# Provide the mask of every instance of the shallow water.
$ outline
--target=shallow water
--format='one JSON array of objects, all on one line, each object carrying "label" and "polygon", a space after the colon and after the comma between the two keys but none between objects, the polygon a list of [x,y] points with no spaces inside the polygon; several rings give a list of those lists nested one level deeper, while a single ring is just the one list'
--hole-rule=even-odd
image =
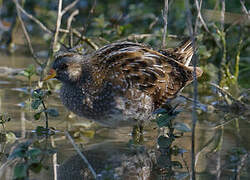
[{"label": "shallow water", "polygon": [[[158,131],[156,123],[152,123],[144,128],[143,140],[141,136],[140,146],[131,145],[132,138],[131,133],[132,127],[112,129],[93,125],[82,118],[77,117],[69,113],[62,105],[57,92],[53,92],[52,96],[46,100],[46,104],[52,108],[57,108],[59,112],[59,117],[49,117],[49,127],[55,128],[55,135],[51,136],[48,140],[49,147],[53,146],[56,150],[56,153],[48,157],[44,163],[48,166],[48,170],[43,170],[38,174],[29,174],[36,179],[53,179],[56,171],[58,179],[80,179],[84,176],[88,177],[90,173],[87,169],[84,162],[77,154],[71,143],[65,135],[65,130],[69,131],[75,138],[74,140],[85,154],[90,163],[98,174],[106,175],[115,171],[110,170],[114,166],[117,172],[121,172],[127,175],[122,178],[127,179],[139,176],[137,171],[128,175],[127,172],[135,171],[141,168],[144,173],[141,177],[147,178],[152,170],[150,162],[153,159],[148,154],[149,150],[154,154],[157,144]],[[198,85],[200,90],[199,99],[200,103],[207,104],[197,109],[198,117],[195,142],[197,162],[196,163],[197,179],[250,179],[250,161],[249,157],[250,145],[250,137],[248,133],[250,129],[249,122],[249,117],[226,113],[221,110],[212,108],[204,111],[204,106],[211,105],[219,100],[217,96],[206,83]],[[0,64],[0,113],[7,113],[11,118],[10,122],[5,123],[5,129],[14,133],[17,137],[16,141],[12,142],[1,141],[0,148],[1,152],[1,160],[0,165],[3,167],[7,161],[7,157],[19,143],[29,140],[34,141],[39,139],[43,145],[45,140],[36,136],[35,130],[37,126],[45,126],[44,116],[41,120],[36,121],[33,116],[34,112],[28,105],[24,106],[30,97],[29,84],[26,78],[16,74],[32,62],[31,58],[19,56],[11,56],[1,55]],[[176,172],[188,172],[183,160],[184,158],[190,172],[191,156],[191,133],[185,133],[184,136],[175,140],[174,145],[187,150],[182,158],[178,156],[171,159],[178,160],[183,164],[183,169],[177,169]],[[174,121],[188,123],[191,127],[192,117],[192,103],[183,98],[179,98],[181,112]],[[13,163],[5,171],[0,179],[10,179],[13,171]],[[131,161],[140,161],[142,167],[137,167],[133,170],[125,169],[134,165]],[[188,97],[192,97],[192,88],[188,86],[182,94]],[[156,172],[151,173],[151,179],[161,178]],[[236,148],[241,149],[243,153],[230,153]],[[141,153],[137,153],[138,146],[146,151]],[[36,77],[31,81],[34,88],[36,84]],[[226,125],[220,126],[221,122]],[[149,163],[143,161],[148,159]]]}]

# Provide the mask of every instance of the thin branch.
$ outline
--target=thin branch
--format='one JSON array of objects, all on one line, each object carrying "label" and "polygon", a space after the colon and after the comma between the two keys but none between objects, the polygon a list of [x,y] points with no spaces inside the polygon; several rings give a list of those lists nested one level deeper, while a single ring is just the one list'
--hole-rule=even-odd
[{"label": "thin branch", "polygon": [[[73,28],[73,31],[72,29],[74,36],[75,34],[78,38],[82,38],[80,39],[85,42],[89,45],[91,46],[89,47],[91,47],[95,50],[99,49],[98,45],[97,45],[92,41],[90,41],[92,40],[84,36],[82,36],[82,35],[79,31]],[[66,29],[61,29],[58,31],[65,33],[70,33],[70,31]]]},{"label": "thin branch", "polygon": [[26,125],[25,121],[26,123],[25,112],[23,111],[21,111],[21,116],[20,121],[21,119],[21,138],[23,138],[24,139],[26,135]]},{"label": "thin branch", "polygon": [[239,100],[235,98],[228,92],[216,84],[214,83],[209,83],[210,85],[215,87],[216,88],[225,96],[225,95],[229,97],[228,98],[237,103],[241,104],[242,105],[246,105],[244,103]]},{"label": "thin branch", "polygon": [[[197,105],[197,107],[198,107],[203,110],[203,109],[207,109],[208,107],[208,105],[200,103],[197,99],[197,103],[196,101]],[[190,98],[180,94],[179,96],[183,98],[188,101],[193,102],[191,103],[195,103],[194,99]]]},{"label": "thin branch", "polygon": [[41,87],[43,83],[42,82],[44,76],[44,72],[48,71],[47,70],[47,67],[50,62],[53,58],[54,54],[57,50],[57,45],[59,32],[61,24],[62,16],[61,12],[62,10],[62,0],[58,0],[58,5],[57,18],[55,32],[53,37],[52,38],[50,46],[49,53],[47,60],[44,64],[44,66],[43,66],[40,78],[41,83],[38,84],[40,85]]},{"label": "thin branch", "polygon": [[225,34],[224,28],[225,14],[225,0],[220,0],[221,2],[221,26],[220,31],[218,28],[217,32],[220,37],[220,38],[222,45],[222,57],[221,61],[219,65],[219,76],[218,80],[219,78],[219,83],[221,82],[223,74],[224,73],[223,70],[225,71],[226,69],[225,70],[226,64],[226,58],[227,54]]},{"label": "thin branch", "polygon": [[95,179],[97,178],[97,174],[96,173],[89,162],[88,161],[86,157],[84,155],[80,150],[77,145],[76,145],[74,141],[70,135],[66,130],[65,133],[65,134],[73,146],[75,150],[76,150],[79,155],[87,165],[88,167]]},{"label": "thin branch", "polygon": [[63,15],[62,12],[62,0],[58,0],[58,4],[57,19],[55,31],[54,37],[52,43],[52,51],[53,53],[57,51],[57,48],[56,48],[58,40],[59,30],[61,25],[62,15]]},{"label": "thin branch", "polygon": [[237,81],[239,77],[239,71],[240,57],[241,50],[242,46],[243,38],[242,34],[240,34],[240,38],[237,50],[235,61],[235,71],[234,75],[236,79]]},{"label": "thin branch", "polygon": [[198,0],[195,0],[195,3],[198,14],[197,16],[199,17],[200,21],[205,29],[209,34],[211,34],[201,14],[201,12],[202,0],[201,0],[199,4]]},{"label": "thin branch", "polygon": [[162,14],[163,14],[164,25],[163,36],[162,44],[162,48],[165,48],[166,46],[166,38],[167,32],[168,18],[168,0],[165,0],[164,3],[164,9]]},{"label": "thin branch", "polygon": [[32,55],[35,62],[40,66],[42,66],[42,65],[39,61],[34,52],[34,50],[32,46],[31,41],[29,36],[25,25],[22,19],[20,11],[18,7],[18,3],[17,0],[14,0],[14,2],[16,6],[17,13],[19,21],[20,21],[23,32],[25,36],[26,41],[27,41],[30,52]]},{"label": "thin branch", "polygon": [[16,8],[17,8],[25,15],[30,19],[32,20],[37,24],[45,31],[50,34],[52,34],[52,31],[47,28],[43,23],[33,16],[25,11],[22,7],[18,2],[17,0],[13,0],[16,6]]},{"label": "thin branch", "polygon": [[89,22],[91,18],[92,14],[93,14],[96,7],[96,0],[94,0],[93,4],[89,12],[87,19],[86,18],[86,22],[87,23],[83,24],[82,32],[79,34],[81,34],[81,38],[80,36],[79,39],[77,43],[75,44],[78,45],[83,38],[82,35],[83,37],[85,33],[89,24]]},{"label": "thin branch", "polygon": [[[80,0],[76,0],[71,3],[63,9],[62,8],[62,0],[58,0],[58,4],[57,19],[56,27],[52,45],[52,53],[53,51],[52,56],[53,54],[53,53],[57,51],[57,48],[56,48],[58,40],[59,32],[61,26],[62,18],[64,14],[75,6],[79,1]],[[67,29],[69,30],[71,26],[71,24],[73,17],[79,13],[79,11],[77,10],[73,12],[70,16],[67,23]]]},{"label": "thin branch", "polygon": [[221,11],[221,31],[224,32],[224,28],[225,16],[225,0],[221,0],[221,6],[222,4]]},{"label": "thin branch", "polygon": [[183,154],[181,154],[181,157],[184,164],[186,168],[189,175],[190,177],[191,175],[188,165],[187,161],[185,159]]},{"label": "thin branch", "polygon": [[79,10],[78,9],[74,11],[73,11],[69,17],[67,21],[67,29],[70,33],[69,40],[70,48],[72,48],[74,44],[73,41],[73,35],[71,26],[74,16],[78,15],[79,14]]},{"label": "thin branch", "polygon": [[[130,35],[125,38],[120,39],[119,41],[130,40],[134,40],[146,38],[157,37],[161,37],[160,35],[154,34],[132,34]],[[186,38],[187,37],[182,36],[178,36],[173,34],[168,34],[167,37],[170,38],[182,40]]]},{"label": "thin branch", "polygon": [[216,161],[216,180],[221,180],[221,176],[222,168],[221,158],[222,154],[221,153],[223,152],[219,151],[218,150],[218,155]]},{"label": "thin branch", "polygon": [[79,1],[80,0],[76,0],[74,1],[67,6],[61,11],[61,15],[63,16],[66,12],[73,8]]},{"label": "thin branch", "polygon": [[205,150],[206,150],[206,149],[214,140],[215,139],[214,136],[209,140],[208,140],[198,153],[196,154],[195,161],[195,165],[197,165],[199,158],[200,154]]},{"label": "thin branch", "polygon": [[46,122],[45,121],[46,125],[46,130],[49,130],[48,121],[48,117],[47,108],[43,100],[42,99],[42,103],[44,111],[43,111],[45,116],[45,120]]},{"label": "thin branch", "polygon": [[150,24],[148,29],[150,30],[148,31],[151,31],[158,21],[159,19],[160,18],[156,17],[154,19]]},{"label": "thin branch", "polygon": [[92,40],[84,36],[78,31],[75,29],[73,29],[73,34],[74,34],[83,41],[84,41],[88,44],[94,49],[96,50],[100,48],[95,44],[95,43],[91,41]]},{"label": "thin branch", "polygon": [[[52,156],[53,168],[54,176],[54,180],[55,180],[59,179],[57,177],[57,169],[58,165],[57,160],[57,153],[54,153]],[[54,136],[52,136],[50,137],[51,141],[51,145],[54,149],[55,147],[56,149],[55,142]]]},{"label": "thin branch", "polygon": [[59,31],[59,32],[66,33],[70,33],[69,30],[60,28]]},{"label": "thin branch", "polygon": [[220,121],[220,124],[217,125],[213,127],[209,128],[209,130],[212,130],[221,129],[228,124],[236,120],[234,119],[230,119],[232,120],[224,121]]},{"label": "thin branch", "polygon": [[[194,101],[193,105],[192,114],[192,124],[191,149],[191,179],[194,180],[196,179],[195,164],[195,134],[197,119],[197,114],[196,109],[197,109],[198,91],[198,87],[196,70],[197,62],[197,57],[195,53],[193,56],[193,64],[194,68],[193,77],[194,78],[193,85],[194,89],[193,96]],[[185,0],[185,4],[187,11],[187,22],[189,33],[191,37],[193,49],[195,49],[195,40],[196,30],[194,31],[192,24],[192,16],[190,8],[189,0]]]},{"label": "thin branch", "polygon": [[71,27],[72,22],[74,17],[79,14],[79,10],[77,8],[76,10],[72,12],[67,21],[67,29],[68,31]]},{"label": "thin branch", "polygon": [[250,21],[250,13],[245,6],[245,1],[244,0],[240,0],[241,6],[242,6],[242,10],[247,16]]},{"label": "thin branch", "polygon": [[240,180],[240,172],[242,169],[246,160],[248,159],[249,154],[247,153],[245,154],[244,154],[240,161],[240,162],[237,167],[236,173],[237,173],[236,179],[239,180]]},{"label": "thin branch", "polygon": [[5,163],[1,164],[0,169],[0,179],[2,179],[2,178],[4,179],[6,178],[3,178],[4,174],[5,173],[6,173],[8,169],[9,169],[19,161],[20,161],[20,158],[14,158],[16,159],[11,159],[6,161]]}]

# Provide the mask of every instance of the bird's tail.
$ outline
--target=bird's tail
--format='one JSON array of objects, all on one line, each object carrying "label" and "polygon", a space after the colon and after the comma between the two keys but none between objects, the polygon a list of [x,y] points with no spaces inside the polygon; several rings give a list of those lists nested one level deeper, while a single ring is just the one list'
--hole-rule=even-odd
[{"label": "bird's tail", "polygon": [[180,58],[182,62],[185,66],[188,66],[189,65],[191,60],[194,53],[194,49],[192,43],[192,42],[189,38],[185,40],[181,43],[180,44],[177,48],[175,48],[174,52],[178,54],[183,58]]},{"label": "bird's tail", "polygon": [[191,41],[190,38],[188,38],[186,39],[180,43],[177,47],[173,49],[173,48],[166,49],[164,50],[160,50],[160,52],[166,56],[172,57],[173,58],[179,62],[187,66],[189,65],[191,60],[194,53],[194,49]]}]

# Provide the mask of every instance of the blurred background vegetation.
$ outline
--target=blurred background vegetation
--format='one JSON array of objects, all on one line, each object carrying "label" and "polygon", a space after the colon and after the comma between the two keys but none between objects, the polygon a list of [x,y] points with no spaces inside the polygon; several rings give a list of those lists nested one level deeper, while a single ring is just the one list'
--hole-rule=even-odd
[{"label": "blurred background vegetation", "polygon": [[[244,148],[244,155],[249,153],[249,138],[245,139],[249,130],[245,128],[243,118],[249,124],[250,94],[250,35],[250,1],[238,0],[188,0],[168,0],[167,35],[166,44],[162,45],[164,30],[164,0],[79,0],[76,5],[69,9],[63,17],[57,44],[57,50],[75,48],[84,53],[89,53],[108,43],[127,40],[147,44],[157,50],[165,47],[174,47],[183,39],[190,36],[188,21],[190,17],[195,32],[198,64],[205,72],[199,80],[198,90],[201,104],[199,103],[197,108],[198,118],[204,125],[206,132],[212,132],[212,137],[207,144],[213,141],[215,145],[210,152],[221,151],[224,135],[224,125],[231,122],[232,132],[228,136],[230,140],[234,137],[239,146]],[[29,120],[33,118],[37,120],[44,111],[53,117],[58,116],[57,112],[52,109],[44,107],[42,111],[38,108],[50,92],[37,91],[31,92],[37,84],[37,80],[42,77],[42,72],[51,56],[51,52],[57,18],[58,1],[50,0],[42,0],[38,1],[30,0],[0,0],[0,53],[10,57],[14,57],[16,62],[19,55],[25,55],[30,61],[20,75],[26,77],[24,85],[14,78],[16,85],[24,94],[18,101],[22,101],[28,96],[30,105],[33,109],[32,113],[36,112],[34,117],[29,116]],[[241,152],[231,147],[231,140],[226,146],[225,151],[229,156],[230,165],[234,166],[241,163]],[[35,53],[31,54],[31,49],[27,43],[27,37],[24,36],[22,23],[18,17],[15,1],[25,10],[20,13]],[[160,136],[158,143],[160,148],[167,146],[169,148],[174,140],[169,143],[166,137]],[[41,155],[39,148],[32,151],[26,159],[31,160],[37,154]],[[193,95],[192,85],[183,90],[189,97]],[[63,0],[63,7],[70,5],[74,0]],[[200,152],[207,146],[201,137]],[[43,29],[30,16],[35,18],[47,28]],[[0,116],[1,123],[9,122],[11,118],[4,118]],[[170,119],[176,116],[180,112],[173,112],[172,116],[165,114]],[[5,61],[0,58],[0,66],[7,66]],[[49,86],[57,90],[60,86],[54,84]],[[31,145],[27,143],[23,145],[28,151]],[[244,128],[240,129],[239,120],[242,120]],[[185,116],[181,121],[191,122]],[[245,137],[238,134],[240,130],[244,132]],[[38,61],[31,60],[31,56],[36,57]],[[41,132],[48,130],[39,126]],[[200,12],[196,3],[201,3]],[[191,112],[191,104],[186,111]],[[166,124],[158,123],[159,128]],[[21,127],[17,126],[17,132],[19,133]],[[64,109],[59,113],[66,114]],[[190,9],[186,9],[188,1]],[[6,109],[14,105],[10,103]],[[38,163],[40,172],[42,165]],[[201,134],[208,139],[207,134]],[[26,88],[20,89],[21,84]],[[33,76],[37,76],[34,82]],[[190,132],[190,127],[187,131],[183,132]],[[26,100],[23,104],[28,104]],[[184,149],[181,153],[183,157]],[[173,130],[172,126],[168,128]]]},{"label": "blurred background vegetation", "polygon": [[[237,0],[225,1],[225,20],[221,22],[222,1],[216,0],[208,0],[202,2],[201,13],[207,27],[207,30],[197,19],[197,7],[194,1],[190,1],[193,25],[197,22],[197,44],[200,63],[206,73],[203,79],[207,80],[212,79],[217,82],[222,86],[231,86],[237,84],[245,88],[250,88],[250,79],[248,78],[250,74],[250,52],[249,47],[250,39],[249,35],[250,29],[249,11],[247,16],[242,9],[241,1],[249,10],[250,5],[249,1],[242,1]],[[161,48],[162,37],[164,24],[162,16],[164,5],[164,1],[141,0],[121,0],[123,1],[109,0],[96,1],[90,0],[80,0],[75,7],[68,12],[63,19],[62,24],[63,29],[67,29],[67,20],[72,12],[77,8],[80,12],[74,18],[71,28],[76,29],[100,47],[104,44],[119,40],[127,40],[136,41],[151,45],[156,49]],[[6,51],[13,52],[21,49],[25,43],[21,30],[21,25],[17,19],[14,1],[0,0],[1,9],[0,14],[0,28],[1,50]],[[187,11],[184,0],[180,0],[176,1],[170,0],[168,11],[167,47],[174,46],[182,37],[189,36],[187,24]],[[57,14],[57,1],[49,0],[38,1],[24,0],[19,2],[27,12],[38,19],[52,31],[55,27]],[[50,34],[45,32],[36,24],[26,16],[22,14],[24,20],[33,45],[38,56],[42,54],[46,56],[51,38]],[[69,44],[67,39],[62,32],[60,35],[60,42],[64,44]],[[63,6],[70,4],[73,1],[65,0]],[[74,38],[74,45],[81,42]],[[218,72],[215,77],[210,72]]]}]

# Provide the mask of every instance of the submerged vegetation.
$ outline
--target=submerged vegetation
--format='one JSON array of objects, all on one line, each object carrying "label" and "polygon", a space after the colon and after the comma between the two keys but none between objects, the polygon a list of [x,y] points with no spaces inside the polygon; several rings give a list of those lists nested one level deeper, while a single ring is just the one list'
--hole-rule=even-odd
[{"label": "submerged vegetation", "polygon": [[[242,0],[233,0],[229,2],[222,0],[183,0],[179,1],[169,0],[161,1],[139,0],[133,1],[60,0],[56,1],[48,0],[37,1],[27,0],[2,0],[0,4],[0,42],[1,54],[17,58],[20,54],[33,59],[22,70],[0,69],[0,76],[4,78],[0,83],[4,87],[4,81],[14,81],[22,102],[18,102],[22,112],[33,115],[28,118],[33,123],[38,123],[27,132],[22,123],[22,130],[12,129],[10,124],[14,121],[23,123],[22,118],[13,117],[9,108],[0,109],[0,144],[0,158],[1,162],[0,173],[0,178],[11,179],[43,179],[44,174],[55,179],[66,179],[71,176],[88,179],[119,179],[133,177],[139,179],[167,179],[224,178],[232,177],[233,179],[250,178],[250,173],[246,170],[250,169],[249,148],[250,140],[248,136],[250,117],[250,47],[250,2]],[[152,124],[153,128],[148,131],[135,127],[128,139],[122,133],[124,144],[115,144],[105,146],[105,140],[114,140],[114,137],[104,137],[107,129],[91,124],[73,124],[74,115],[55,109],[54,104],[60,84],[54,81],[46,82],[42,81],[55,55],[61,50],[65,51],[71,49],[81,53],[90,53],[106,44],[117,41],[132,41],[150,45],[157,50],[173,47],[180,41],[190,36],[196,49],[196,54],[193,60],[193,65],[202,67],[204,72],[202,77],[184,90],[179,97],[155,112],[156,118]],[[60,149],[60,140],[67,138],[79,155],[71,158],[60,167],[57,176],[57,155],[64,154]],[[5,96],[0,88],[0,106],[6,102],[2,100]],[[155,139],[146,135],[154,131],[158,131]],[[95,149],[82,147],[95,144],[102,144]],[[50,125],[54,118],[59,118],[59,123]],[[76,169],[75,174],[67,173],[68,169]],[[62,119],[68,119],[66,126],[56,127],[66,121]],[[5,66],[5,62],[1,58],[0,67]],[[108,154],[104,154],[103,148],[107,148]],[[149,140],[151,146],[145,146]],[[127,152],[124,147],[132,151]],[[7,90],[12,89],[7,86]]]}]

